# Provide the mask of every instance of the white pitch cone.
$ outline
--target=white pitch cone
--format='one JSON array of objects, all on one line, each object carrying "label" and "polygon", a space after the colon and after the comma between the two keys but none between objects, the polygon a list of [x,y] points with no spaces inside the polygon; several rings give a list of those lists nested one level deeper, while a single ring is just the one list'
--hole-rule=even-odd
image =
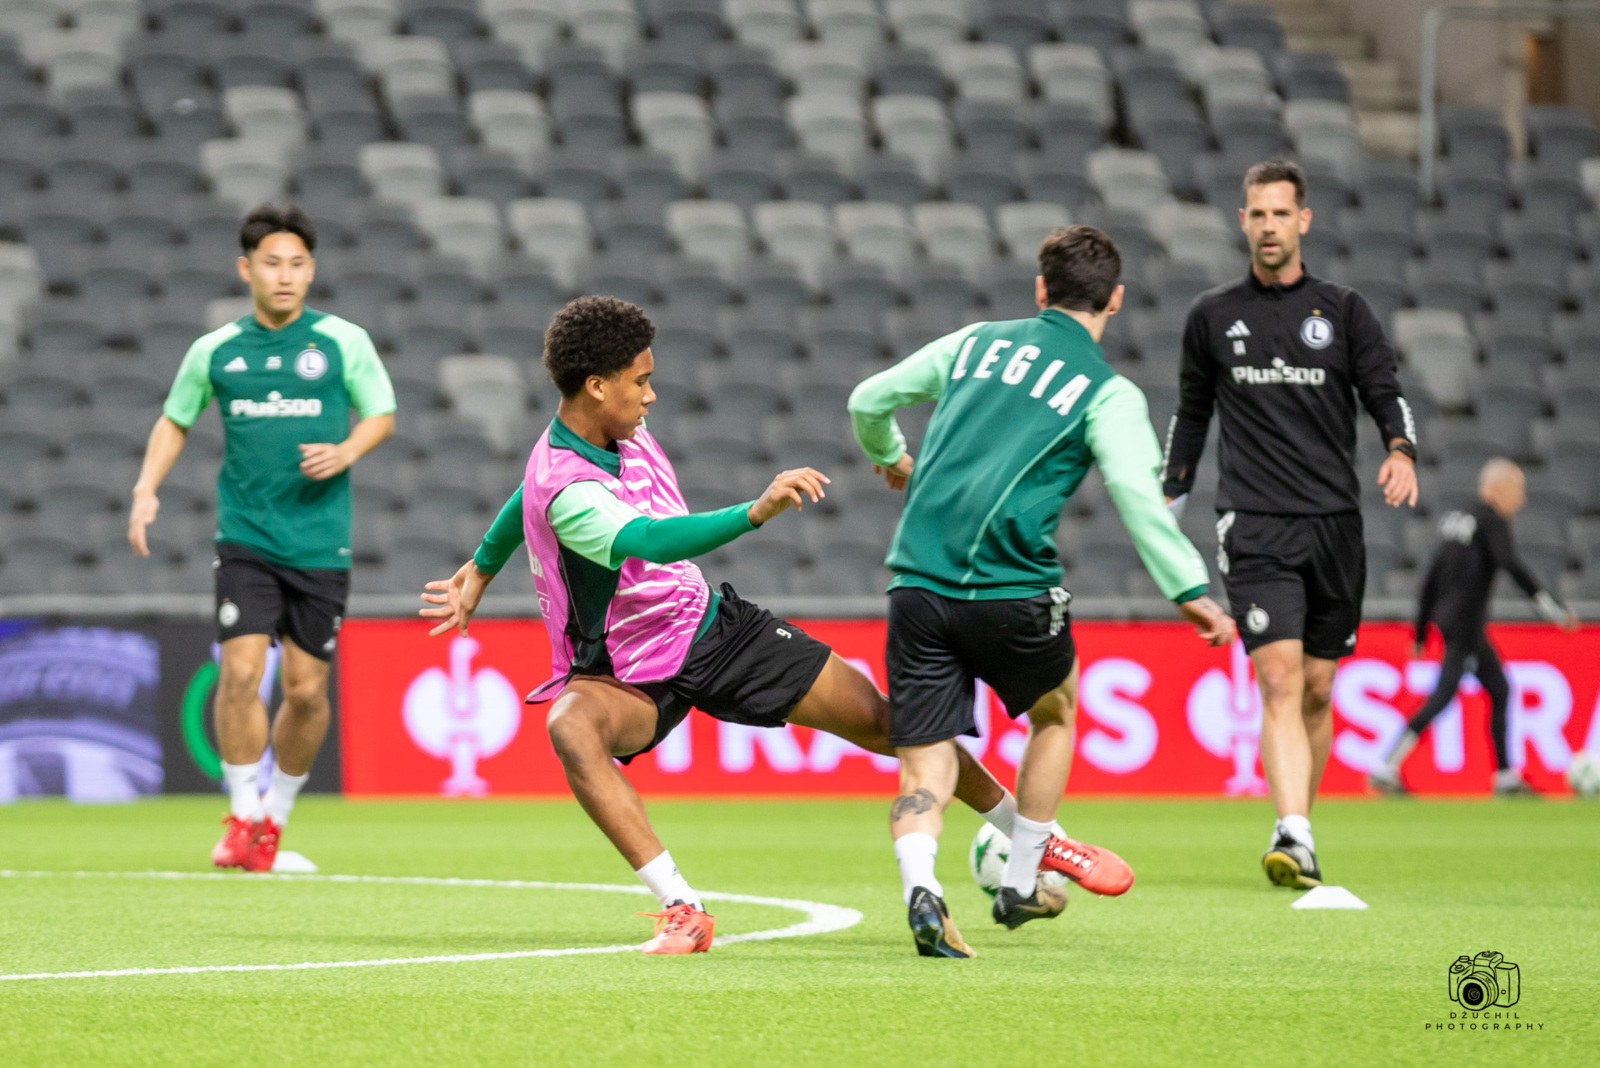
[{"label": "white pitch cone", "polygon": [[1345,909],[1366,910],[1368,905],[1347,889],[1341,886],[1329,886],[1325,885],[1313,888],[1292,903],[1291,909]]},{"label": "white pitch cone", "polygon": [[302,854],[295,851],[279,851],[276,856],[271,869],[272,873],[307,874],[315,873],[319,870],[317,865]]}]

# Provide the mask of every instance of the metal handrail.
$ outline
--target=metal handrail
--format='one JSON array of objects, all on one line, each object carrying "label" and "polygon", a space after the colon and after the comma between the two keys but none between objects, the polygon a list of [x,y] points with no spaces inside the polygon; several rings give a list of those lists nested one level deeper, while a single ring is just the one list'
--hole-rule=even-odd
[{"label": "metal handrail", "polygon": [[1563,0],[1519,0],[1492,6],[1450,4],[1432,8],[1423,16],[1419,80],[1419,132],[1418,137],[1419,179],[1425,202],[1431,202],[1436,194],[1436,156],[1438,145],[1438,129],[1436,96],[1438,36],[1443,24],[1450,19],[1484,19],[1505,22],[1550,18],[1574,18],[1600,21],[1600,6],[1567,2]]}]

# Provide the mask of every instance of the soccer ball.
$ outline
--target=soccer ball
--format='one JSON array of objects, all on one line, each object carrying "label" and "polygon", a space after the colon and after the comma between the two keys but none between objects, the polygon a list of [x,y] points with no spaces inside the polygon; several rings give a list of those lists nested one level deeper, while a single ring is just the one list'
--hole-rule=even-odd
[{"label": "soccer ball", "polygon": [[1593,798],[1600,794],[1600,756],[1586,750],[1580,750],[1574,753],[1566,771],[1566,778],[1574,793],[1580,797]]},{"label": "soccer ball", "polygon": [[[992,899],[996,895],[1001,885],[1010,850],[1010,839],[991,824],[984,823],[975,836],[969,850],[969,866],[975,881],[980,889]],[[1038,877],[1042,884],[1064,888],[1068,881],[1065,876],[1055,872],[1041,871]],[[1060,836],[1063,832],[1056,826],[1053,831]]]}]

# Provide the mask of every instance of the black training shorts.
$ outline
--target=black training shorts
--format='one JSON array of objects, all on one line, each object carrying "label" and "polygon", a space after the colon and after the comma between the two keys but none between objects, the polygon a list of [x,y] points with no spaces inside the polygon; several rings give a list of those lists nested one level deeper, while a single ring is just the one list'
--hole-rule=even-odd
[{"label": "black training shorts", "polygon": [[647,694],[657,705],[658,719],[655,735],[644,749],[620,760],[624,763],[659,744],[696,707],[717,720],[766,728],[783,727],[796,704],[808,693],[828,661],[832,650],[794,625],[739,597],[731,585],[724,583],[714,620],[693,644],[679,673],[664,681],[631,685]]},{"label": "black training shorts", "polygon": [[218,543],[215,563],[216,616],[219,642],[250,633],[286,637],[307,653],[327,662],[333,656],[349,590],[349,571],[341,569],[299,569],[276,564],[238,543]]},{"label": "black training shorts", "polygon": [[974,716],[975,680],[982,679],[999,696],[1013,719],[1027,712],[1042,697],[1059,686],[1069,676],[1076,655],[1066,607],[1071,595],[1059,588],[1027,599],[969,601],[952,599],[921,588],[903,587],[891,590],[886,654],[891,712],[890,744],[897,747],[928,744],[977,733]]},{"label": "black training shorts", "polygon": [[1218,560],[1232,612],[1247,652],[1284,638],[1302,640],[1305,655],[1333,660],[1352,654],[1362,610],[1366,573],[1362,518],[1359,511],[1309,516],[1227,512],[1218,521]]}]

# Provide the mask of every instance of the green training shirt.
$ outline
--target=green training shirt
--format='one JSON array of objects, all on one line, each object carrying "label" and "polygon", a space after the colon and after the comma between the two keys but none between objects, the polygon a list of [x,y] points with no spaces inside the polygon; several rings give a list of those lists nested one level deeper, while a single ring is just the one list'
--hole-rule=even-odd
[{"label": "green training shirt", "polygon": [[343,319],[306,308],[297,320],[278,330],[266,329],[251,314],[201,337],[188,349],[162,411],[166,417],[187,430],[215,396],[224,426],[224,455],[217,482],[217,541],[240,544],[283,566],[311,569],[346,569],[350,566],[351,490],[348,470],[324,481],[310,480],[299,471],[301,444],[339,443],[349,435],[351,409],[363,418],[394,412],[396,404],[392,385],[367,331]]},{"label": "green training shirt", "polygon": [[874,464],[891,465],[905,453],[905,439],[892,417],[895,409],[933,400],[939,401],[914,464],[902,516],[889,550],[890,588],[913,586],[965,600],[1025,598],[1060,585],[1062,574],[1053,539],[1060,512],[1093,463],[1099,463],[1110,495],[1142,559],[1164,596],[1182,603],[1206,592],[1206,566],[1165,505],[1157,475],[1161,458],[1142,392],[1107,366],[1100,348],[1080,322],[1049,308],[1032,319],[977,323],[930,343],[895,366],[868,379],[854,390],[848,402],[858,442]]}]

